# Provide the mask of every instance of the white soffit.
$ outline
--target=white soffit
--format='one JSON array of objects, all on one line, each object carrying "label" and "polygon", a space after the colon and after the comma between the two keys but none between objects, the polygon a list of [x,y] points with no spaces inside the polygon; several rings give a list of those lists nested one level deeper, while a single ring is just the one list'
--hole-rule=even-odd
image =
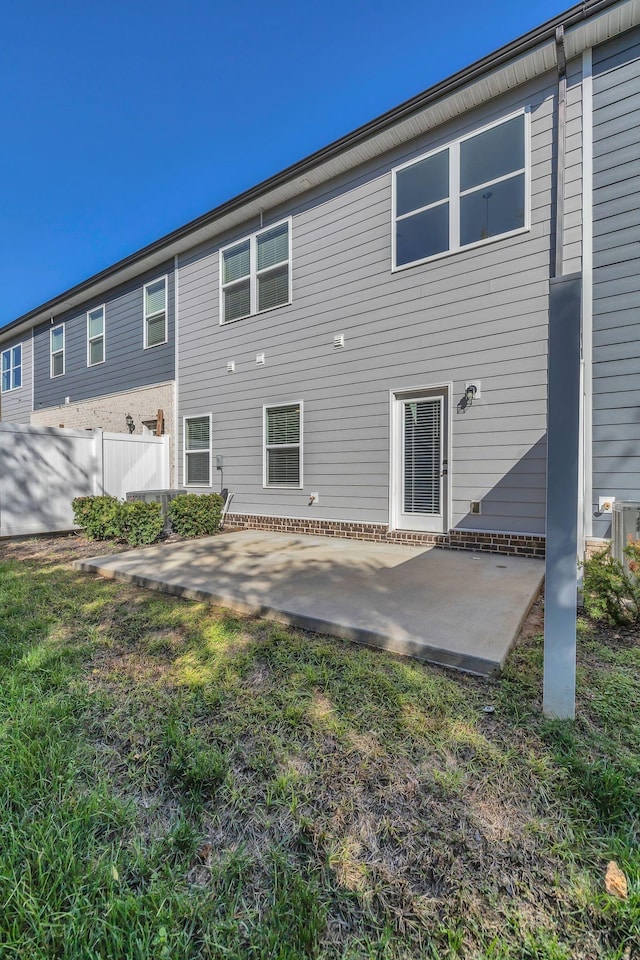
[{"label": "white soffit", "polygon": [[[166,261],[234,228],[247,225],[269,211],[332,179],[397,147],[534,78],[554,69],[556,64],[555,42],[549,41],[472,82],[350,148],[270,190],[266,191],[255,199],[174,241],[101,281],[86,287],[76,295],[56,302],[55,312],[58,316]],[[567,59],[575,58],[588,48],[601,43],[640,24],[640,0],[628,0],[567,31],[565,39]],[[51,317],[48,310],[6,333],[12,338]]]}]

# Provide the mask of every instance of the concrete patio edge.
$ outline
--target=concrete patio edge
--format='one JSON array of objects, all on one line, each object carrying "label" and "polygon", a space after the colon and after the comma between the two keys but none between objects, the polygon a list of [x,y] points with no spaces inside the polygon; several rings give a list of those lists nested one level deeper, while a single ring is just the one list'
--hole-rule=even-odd
[{"label": "concrete patio edge", "polygon": [[261,617],[298,628],[382,649],[394,653],[481,676],[494,676],[499,674],[506,658],[521,629],[522,625],[538,595],[541,587],[532,595],[519,620],[517,628],[499,660],[451,650],[409,638],[395,638],[384,633],[335,620],[328,620],[288,609],[284,606],[275,607],[264,603],[253,603],[215,590],[199,589],[161,578],[133,573],[105,565],[103,561],[114,559],[98,557],[74,561],[74,567],[82,572],[98,575],[107,579],[114,579],[181,598],[214,604],[246,616]]}]

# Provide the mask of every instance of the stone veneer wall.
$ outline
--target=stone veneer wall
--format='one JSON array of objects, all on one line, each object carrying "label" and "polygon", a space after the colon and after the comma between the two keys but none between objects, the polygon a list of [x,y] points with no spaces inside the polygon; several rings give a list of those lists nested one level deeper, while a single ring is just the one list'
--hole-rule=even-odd
[{"label": "stone veneer wall", "polygon": [[598,553],[609,547],[611,542],[609,539],[594,538],[585,540],[585,559],[589,559]]},{"label": "stone veneer wall", "polygon": [[170,381],[148,387],[144,387],[33,411],[31,415],[31,424],[38,426],[63,427],[77,430],[98,428],[109,432],[128,433],[125,419],[127,414],[131,414],[135,424],[134,434],[143,434],[143,421],[155,420],[158,409],[164,410],[164,433],[170,437],[170,478],[173,485],[175,454],[174,390],[174,382]]},{"label": "stone veneer wall", "polygon": [[453,549],[470,550],[542,558],[545,554],[545,540],[544,536],[521,534],[487,533],[453,530],[446,534],[437,534],[403,531],[390,531],[384,524],[330,521],[307,519],[296,519],[229,513],[226,518],[225,527],[230,530],[255,529],[287,533],[331,536],[390,543],[416,545],[425,544],[441,546]]}]

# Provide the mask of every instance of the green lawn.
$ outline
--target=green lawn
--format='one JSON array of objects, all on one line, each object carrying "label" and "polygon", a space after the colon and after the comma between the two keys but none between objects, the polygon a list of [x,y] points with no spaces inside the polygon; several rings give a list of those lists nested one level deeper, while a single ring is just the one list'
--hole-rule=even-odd
[{"label": "green lawn", "polygon": [[[305,958],[467,958],[501,960],[531,958],[634,958],[640,948],[640,855],[638,851],[640,762],[640,642],[632,635],[582,628],[577,724],[551,723],[540,718],[541,638],[522,639],[501,681],[481,681],[385,654],[74,572],[69,566],[74,540],[50,553],[0,546],[0,957],[4,960],[55,958],[224,958],[230,960],[301,960]],[[604,872],[609,859],[616,859],[629,880],[629,900],[617,900],[604,891]]]}]

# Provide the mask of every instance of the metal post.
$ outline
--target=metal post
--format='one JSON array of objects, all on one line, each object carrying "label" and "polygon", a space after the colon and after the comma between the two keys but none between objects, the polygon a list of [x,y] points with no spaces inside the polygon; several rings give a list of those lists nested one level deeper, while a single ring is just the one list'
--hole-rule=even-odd
[{"label": "metal post", "polygon": [[575,274],[550,280],[547,465],[546,552],[545,581],[544,680],[543,710],[546,715],[564,719],[575,717],[576,636],[579,481],[579,445],[581,364],[580,349],[581,327],[581,274]]}]

